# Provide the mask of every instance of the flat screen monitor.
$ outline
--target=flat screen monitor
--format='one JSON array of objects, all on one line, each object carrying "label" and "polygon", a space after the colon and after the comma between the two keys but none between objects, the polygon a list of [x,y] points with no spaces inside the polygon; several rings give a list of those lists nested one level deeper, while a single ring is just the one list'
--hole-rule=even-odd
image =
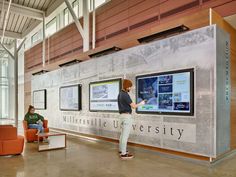
[{"label": "flat screen monitor", "polygon": [[146,104],[138,107],[136,110],[137,113],[169,114],[178,115],[193,115],[194,107],[194,69],[187,69],[183,70],[174,71],[138,76],[136,78],[136,101],[139,102],[145,99]]},{"label": "flat screen monitor", "polygon": [[41,110],[45,110],[47,107],[47,94],[46,89],[42,89],[44,90],[37,90],[33,91],[33,104],[35,108],[36,109]]},{"label": "flat screen monitor", "polygon": [[65,111],[77,111],[81,110],[82,106],[81,97],[81,85],[72,85],[70,86],[66,86],[60,87],[60,94],[59,92],[60,98],[60,110]]},{"label": "flat screen monitor", "polygon": [[90,99],[89,101],[90,111],[97,111],[114,112],[118,112],[118,95],[121,89],[121,79],[112,79],[114,80],[110,80],[94,82],[90,83],[89,87]]}]

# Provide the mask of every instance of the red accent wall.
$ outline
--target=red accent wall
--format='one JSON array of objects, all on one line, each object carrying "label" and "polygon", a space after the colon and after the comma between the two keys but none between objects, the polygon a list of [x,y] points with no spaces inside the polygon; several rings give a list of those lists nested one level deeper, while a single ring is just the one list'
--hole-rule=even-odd
[{"label": "red accent wall", "polygon": [[[232,0],[159,0],[112,0],[112,1],[99,8],[96,12],[96,47],[100,47],[107,44],[111,44],[115,41],[128,37],[130,35],[150,29],[150,28],[174,19],[187,14],[192,14],[204,9],[212,8],[222,16],[228,16],[236,13],[236,1]],[[56,62],[68,58],[74,59],[78,57],[78,55],[82,53],[82,39],[74,23],[64,28],[50,37],[50,38],[46,40],[46,62],[49,58],[50,63]],[[25,52],[25,73],[42,67],[42,43],[40,43]],[[91,21],[92,23],[92,18],[90,16]],[[49,55],[48,52],[48,47],[49,49]]]}]

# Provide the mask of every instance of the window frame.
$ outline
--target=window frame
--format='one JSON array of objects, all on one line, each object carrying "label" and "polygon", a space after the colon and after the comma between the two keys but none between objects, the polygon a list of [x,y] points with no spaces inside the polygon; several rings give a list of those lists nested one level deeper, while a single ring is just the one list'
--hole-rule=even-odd
[{"label": "window frame", "polygon": [[[79,17],[79,3],[80,5],[79,0],[76,0],[72,2],[72,7],[77,17],[78,19]],[[77,4],[77,13],[74,8],[76,7]]]},{"label": "window frame", "polygon": [[[46,33],[46,37],[48,37],[52,35],[58,31],[57,26],[57,16],[56,16],[50,20],[46,25],[45,28],[46,26],[45,33]],[[51,34],[47,34],[47,30],[49,27],[49,25],[53,24],[53,21],[55,21],[56,29],[56,31]]]},{"label": "window frame", "polygon": [[[35,33],[31,36],[31,45],[33,45],[40,41],[41,39],[41,37],[39,33],[41,31],[39,31]],[[37,35],[38,36],[39,36],[37,40],[35,42],[33,38]]]},{"label": "window frame", "polygon": [[[89,8],[89,12],[92,12],[93,11],[93,0],[89,0],[89,4],[88,5],[90,6],[88,8]],[[95,9],[99,8],[100,7],[111,1],[111,0],[105,0],[105,2],[102,3],[103,3],[97,6],[96,6],[96,2],[95,2]],[[96,1],[96,0],[95,0]]]},{"label": "window frame", "polygon": [[[1,102],[1,108],[0,115],[0,119],[5,119],[9,117],[10,113],[10,90],[9,69],[9,59],[4,58],[6,57],[4,57],[0,59],[1,66],[0,71],[0,94],[2,98],[0,102]],[[5,71],[6,72],[2,72],[4,67]],[[6,62],[6,64],[3,64],[3,62]],[[7,57],[9,58],[9,56]]]},{"label": "window frame", "polygon": [[[64,27],[68,25],[69,25],[69,12],[68,8],[65,8],[63,11],[63,25]],[[66,18],[67,20],[67,24],[66,24],[65,20],[66,22]],[[66,17],[66,12],[67,13],[67,19]]]}]

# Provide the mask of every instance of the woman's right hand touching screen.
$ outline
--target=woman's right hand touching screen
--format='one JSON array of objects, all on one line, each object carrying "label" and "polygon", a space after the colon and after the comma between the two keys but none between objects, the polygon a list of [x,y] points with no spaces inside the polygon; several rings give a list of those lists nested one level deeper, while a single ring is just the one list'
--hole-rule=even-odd
[{"label": "woman's right hand touching screen", "polygon": [[140,106],[145,105],[146,101],[144,100],[141,101],[141,102],[137,104],[132,102],[130,105],[133,109],[135,109]]}]

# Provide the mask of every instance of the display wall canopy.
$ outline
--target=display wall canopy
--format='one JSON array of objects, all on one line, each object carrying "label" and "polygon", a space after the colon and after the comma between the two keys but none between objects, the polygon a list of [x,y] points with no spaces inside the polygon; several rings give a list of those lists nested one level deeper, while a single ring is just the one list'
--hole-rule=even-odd
[{"label": "display wall canopy", "polygon": [[33,73],[32,74],[33,76],[38,75],[40,75],[48,72],[50,71],[45,70],[41,70],[41,71]]},{"label": "display wall canopy", "polygon": [[36,108],[34,109],[43,110],[47,109],[47,93],[46,89],[42,89],[44,90],[37,90],[33,91],[33,106]]},{"label": "display wall canopy", "polygon": [[73,60],[71,60],[71,61],[60,64],[59,63],[59,67],[64,67],[69,66],[82,62],[81,60],[75,59]]},{"label": "display wall canopy", "polygon": [[59,100],[60,110],[63,111],[78,111],[82,109],[82,105],[81,92],[82,86],[79,84],[75,85],[73,85],[60,87],[59,96]]},{"label": "display wall canopy", "polygon": [[95,111],[95,112],[99,111],[106,112],[118,112],[118,95],[121,89],[121,79],[119,78],[120,79],[107,80],[103,81],[93,82],[89,84],[89,108],[91,112]]},{"label": "display wall canopy", "polygon": [[161,114],[180,115],[193,115],[194,111],[194,69],[183,69],[185,70],[180,70],[164,72],[138,76],[136,78],[136,98],[137,102],[144,100],[146,101],[146,104],[137,108],[137,113]]},{"label": "display wall canopy", "polygon": [[89,55],[90,58],[100,57],[106,55],[116,52],[122,50],[121,48],[114,46],[113,47],[100,51]]},{"label": "display wall canopy", "polygon": [[151,35],[147,36],[137,39],[139,43],[146,43],[157,40],[169,37],[175,35],[182,33],[189,30],[189,28],[188,27],[184,25],[181,25],[179,26],[165,30]]}]

